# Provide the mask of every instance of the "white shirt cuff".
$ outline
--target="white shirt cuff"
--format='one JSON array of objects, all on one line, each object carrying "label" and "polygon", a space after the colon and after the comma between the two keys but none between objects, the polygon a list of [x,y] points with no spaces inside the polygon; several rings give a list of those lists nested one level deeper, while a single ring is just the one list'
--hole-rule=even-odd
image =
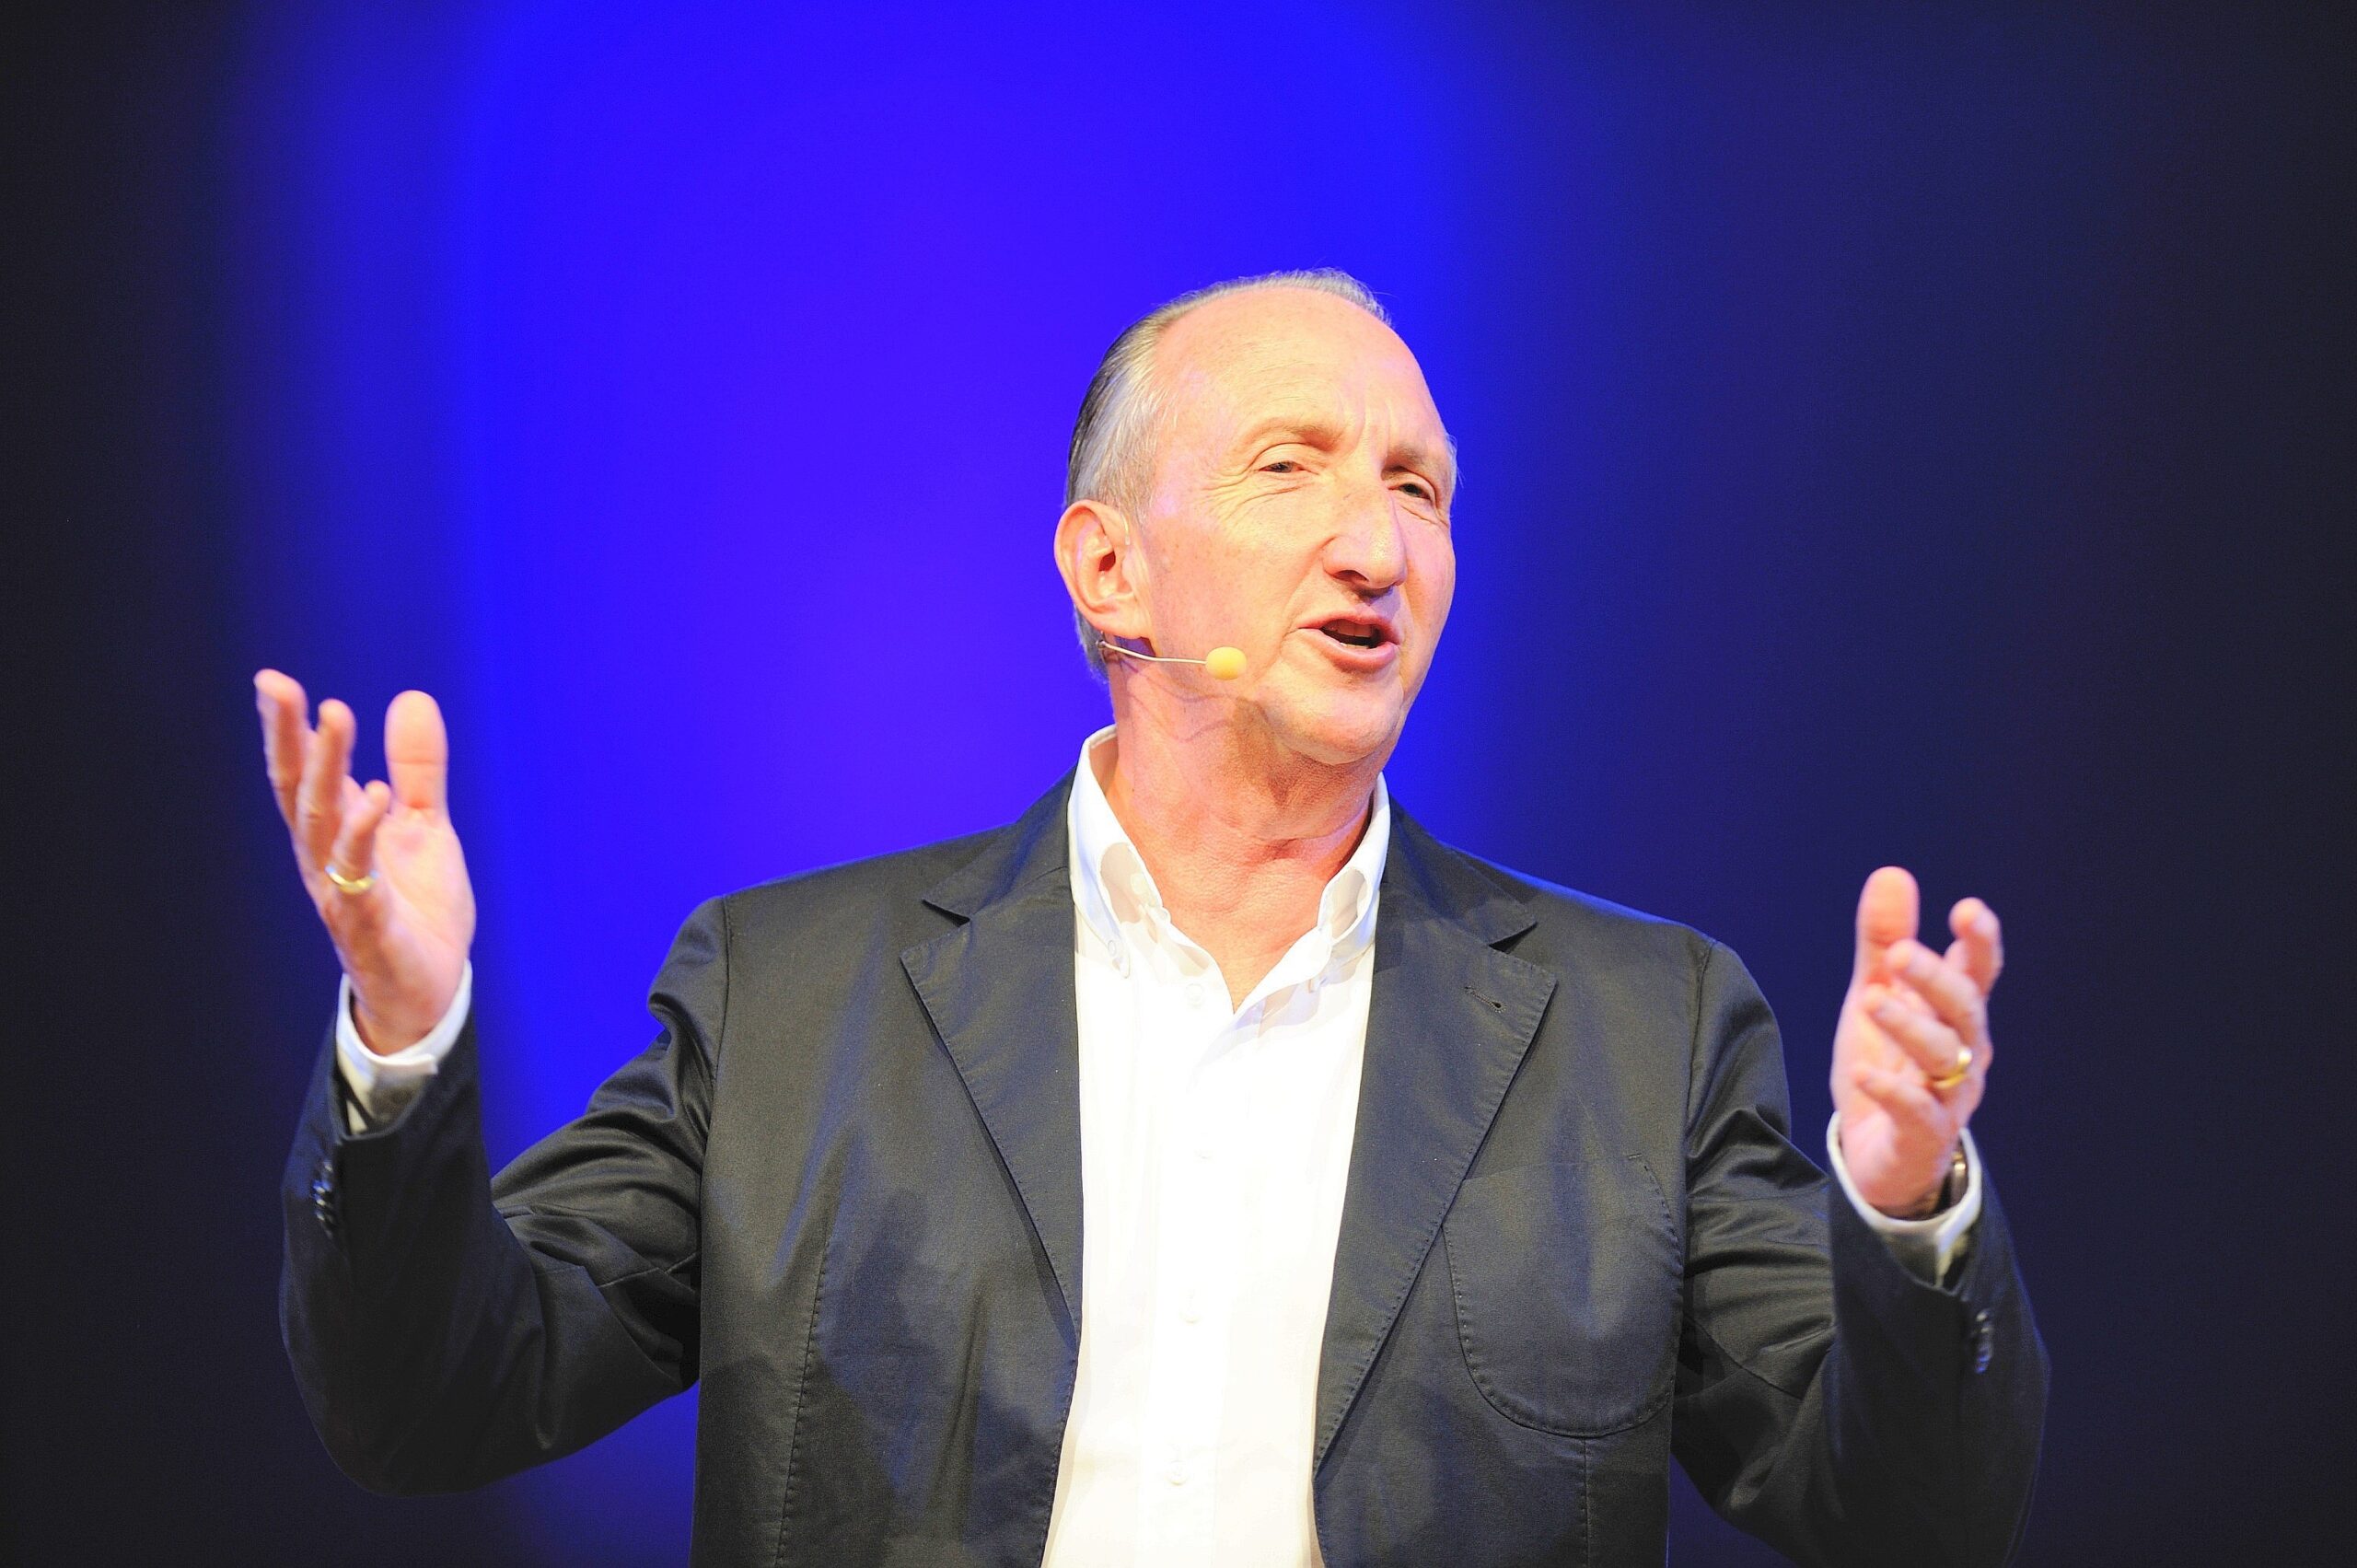
[{"label": "white shirt cuff", "polygon": [[381,1056],[370,1051],[362,1040],[353,1016],[354,991],[348,975],[342,980],[337,1006],[336,1042],[338,1065],[352,1103],[347,1106],[348,1129],[357,1133],[390,1121],[416,1096],[455,1043],[471,1002],[471,962],[467,963],[448,1010],[426,1036],[398,1052]]},{"label": "white shirt cuff", "polygon": [[1853,1184],[1841,1155],[1839,1117],[1836,1111],[1827,1135],[1830,1167],[1846,1196],[1867,1225],[1883,1237],[1894,1254],[1911,1272],[1935,1285],[1941,1284],[1962,1250],[1982,1205],[1982,1188],[1980,1159],[1968,1129],[1960,1135],[1967,1170],[1965,1191],[1957,1202],[1944,1211],[1918,1220],[1893,1219],[1868,1204]]}]

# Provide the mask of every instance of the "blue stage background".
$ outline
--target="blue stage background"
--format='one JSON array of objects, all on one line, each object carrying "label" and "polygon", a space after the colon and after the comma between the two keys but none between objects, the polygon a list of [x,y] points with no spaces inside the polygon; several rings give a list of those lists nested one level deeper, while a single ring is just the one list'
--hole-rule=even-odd
[{"label": "blue stage background", "polygon": [[[271,663],[360,709],[368,767],[386,701],[424,685],[451,718],[454,808],[478,885],[487,1136],[496,1164],[566,1117],[644,1039],[644,988],[687,910],[729,887],[1003,822],[1053,783],[1103,714],[1048,554],[1071,419],[1098,353],[1132,316],[1201,282],[1287,266],[1343,266],[1387,300],[1463,452],[1456,612],[1389,779],[1401,802],[1446,838],[1524,870],[1694,923],[1743,951],[1782,1016],[1800,1139],[1817,1151],[1856,887],[1885,860],[1914,867],[1933,912],[1978,892],[2009,921],[1999,1070],[1976,1130],[2009,1205],[2057,1374],[2032,1562],[2221,1561],[2232,1543],[2302,1540],[2324,1515],[2301,1463],[2320,1421],[2293,1346],[2329,1344],[2338,1302],[2296,1273],[2339,1174],[2298,1165],[2337,1125],[2314,1100],[2340,1021],[2322,994],[2340,873],[2311,849],[2345,808],[2349,760],[2315,720],[2329,537],[2346,526],[2347,377],[2337,351],[2351,157],[2328,134],[2347,43],[2319,11],[1670,6],[1624,8],[1280,4],[1189,8],[690,6],[272,6],[48,39],[45,88],[89,132],[29,267],[56,296],[57,395],[30,402],[39,516],[82,521],[41,549],[61,668],[23,714],[82,759],[28,789],[106,844],[27,866],[68,940],[52,996],[151,979],[71,1026],[105,1067],[55,1073],[55,1118],[10,1111],[29,1183],[93,1162],[114,1167],[30,1221],[27,1244],[84,1261],[10,1361],[8,1530],[29,1563],[228,1539],[255,1562],[647,1563],[684,1556],[695,1400],[676,1400],[583,1454],[465,1499],[381,1501],[340,1479],[309,1433],[274,1341],[275,1177],[335,982],[262,786],[246,676]],[[1675,1562],[1774,1562],[1710,1516],[1678,1481]],[[176,895],[127,923],[100,893],[168,864]],[[134,1131],[128,1157],[90,1142],[106,1119]]]}]

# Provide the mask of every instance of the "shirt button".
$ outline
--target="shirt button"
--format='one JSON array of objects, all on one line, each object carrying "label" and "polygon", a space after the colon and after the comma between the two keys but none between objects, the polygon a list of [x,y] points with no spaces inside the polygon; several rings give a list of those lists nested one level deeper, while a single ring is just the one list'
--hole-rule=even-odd
[{"label": "shirt button", "polygon": [[1188,1469],[1184,1462],[1174,1460],[1166,1470],[1166,1479],[1172,1486],[1183,1486],[1189,1479]]},{"label": "shirt button", "polygon": [[1199,1297],[1190,1295],[1182,1305],[1180,1315],[1184,1321],[1190,1324],[1200,1322],[1202,1313]]},{"label": "shirt button", "polygon": [[1190,1005],[1199,1006],[1202,1004],[1204,993],[1202,983],[1198,981],[1189,981],[1185,989],[1186,999]]}]

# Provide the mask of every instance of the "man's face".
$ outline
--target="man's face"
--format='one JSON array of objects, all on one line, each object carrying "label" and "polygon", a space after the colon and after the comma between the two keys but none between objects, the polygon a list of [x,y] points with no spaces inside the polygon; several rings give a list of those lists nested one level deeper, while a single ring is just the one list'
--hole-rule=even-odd
[{"label": "man's face", "polygon": [[1279,745],[1324,763],[1387,757],[1428,668],[1453,598],[1455,562],[1447,512],[1456,478],[1444,428],[1415,358],[1394,331],[1349,302],[1316,290],[1277,287],[1220,297],[1182,315],[1158,343],[1155,371],[1167,412],[1139,540],[1149,566],[1144,588],[1157,652],[1194,656],[1223,644],[1244,651],[1248,673],[1220,693],[1249,704]]}]

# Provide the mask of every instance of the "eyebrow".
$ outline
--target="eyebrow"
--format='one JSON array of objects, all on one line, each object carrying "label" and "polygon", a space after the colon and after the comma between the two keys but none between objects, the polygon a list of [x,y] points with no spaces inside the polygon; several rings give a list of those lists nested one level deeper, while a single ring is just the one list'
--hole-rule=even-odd
[{"label": "eyebrow", "polygon": [[[1341,430],[1331,422],[1317,415],[1277,414],[1262,419],[1248,428],[1235,445],[1239,452],[1270,435],[1285,434],[1300,436],[1306,444],[1331,448],[1340,443]],[[1456,489],[1455,445],[1452,439],[1438,452],[1414,440],[1394,447],[1393,457],[1405,460],[1387,464],[1386,473],[1407,470],[1432,472],[1439,476],[1444,499]]]}]

